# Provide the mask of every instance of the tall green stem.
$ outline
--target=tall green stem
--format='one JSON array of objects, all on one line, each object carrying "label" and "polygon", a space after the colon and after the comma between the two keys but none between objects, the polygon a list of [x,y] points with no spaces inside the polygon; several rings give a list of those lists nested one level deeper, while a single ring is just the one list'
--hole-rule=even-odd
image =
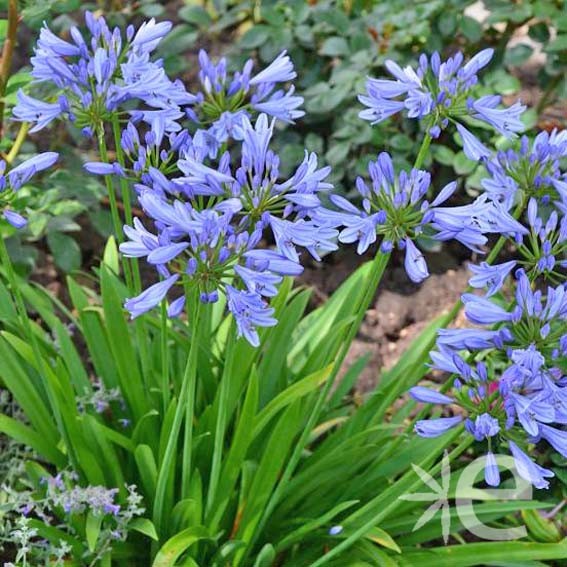
[{"label": "tall green stem", "polygon": [[[320,393],[310,414],[306,424],[282,475],[280,480],[267,505],[255,534],[260,533],[269,517],[279,502],[287,485],[299,462],[302,453],[309,439],[312,429],[316,425],[324,405],[325,400],[330,392],[349,350],[352,342],[357,333],[372,299],[381,280],[390,257],[390,253],[383,253],[379,251],[373,260],[367,283],[363,287],[363,294],[358,306],[357,312],[354,322],[349,326],[346,337],[336,358],[330,375]],[[425,159],[432,140],[430,135],[426,134],[423,140],[414,165],[416,169],[421,167]],[[257,536],[256,534],[247,549],[250,549]]]},{"label": "tall green stem", "polygon": [[[120,187],[124,209],[126,224],[133,225],[132,200],[132,195],[129,183],[127,179],[120,177]],[[126,166],[124,152],[121,145],[121,131],[118,116],[114,114],[112,120],[112,126],[115,146],[116,158],[121,167],[125,170]],[[127,261],[130,263],[132,271],[134,288],[134,293],[139,294],[141,291],[141,280],[138,262],[137,258],[132,258]]]},{"label": "tall green stem", "polygon": [[[105,175],[105,181],[110,204],[113,227],[117,241],[122,243],[123,239],[123,234],[122,223],[119,212],[116,193],[111,176]],[[104,127],[101,123],[97,134],[100,158],[103,162],[108,163],[109,160],[105,137]]]},{"label": "tall green stem", "polygon": [[235,331],[232,319],[226,350],[226,359],[219,387],[219,393],[216,422],[213,452],[210,477],[207,500],[206,512],[209,513],[211,507],[215,500],[216,492],[220,476],[225,434],[226,423],[228,411],[228,400],[233,371],[234,358],[234,341]]},{"label": "tall green stem", "polygon": [[168,329],[168,323],[167,310],[165,301],[162,300],[160,317],[161,319],[161,389],[163,404],[163,414],[165,414],[169,405],[170,399],[169,367]]},{"label": "tall green stem", "polygon": [[432,139],[431,135],[427,133],[422,141],[422,143],[415,162],[413,167],[416,169],[420,169],[423,164],[431,143]]}]

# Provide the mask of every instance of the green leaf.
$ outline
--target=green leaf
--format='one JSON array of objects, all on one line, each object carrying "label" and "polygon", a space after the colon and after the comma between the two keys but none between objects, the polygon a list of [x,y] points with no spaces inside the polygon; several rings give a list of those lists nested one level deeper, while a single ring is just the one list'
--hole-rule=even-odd
[{"label": "green leaf", "polygon": [[151,448],[147,445],[138,445],[135,450],[134,454],[140,477],[145,494],[152,498],[155,494],[157,478],[157,465]]},{"label": "green leaf", "polygon": [[112,235],[108,240],[105,247],[103,257],[103,264],[109,268],[114,274],[118,275],[120,272],[120,259],[116,242],[115,238]]},{"label": "green leaf", "polygon": [[400,548],[390,535],[384,530],[376,526],[375,526],[364,536],[369,539],[375,543],[379,545],[397,553],[402,553]]},{"label": "green leaf", "polygon": [[338,142],[337,140],[326,153],[325,156],[326,161],[332,166],[340,165],[344,161],[345,161],[349,153],[350,149],[350,144],[344,141]]},{"label": "green leaf", "polygon": [[436,161],[444,165],[449,166],[453,166],[455,158],[455,152],[451,149],[446,146],[438,145],[433,147],[433,155]]},{"label": "green leaf", "polygon": [[447,10],[442,13],[437,23],[438,28],[441,34],[446,37],[453,34],[457,28],[457,20],[456,15],[454,12]]},{"label": "green leaf", "polygon": [[5,415],[0,415],[0,432],[10,437],[16,441],[30,447],[46,460],[59,467],[64,467],[66,463],[66,458],[61,452],[46,439],[44,435],[38,433],[20,421]]},{"label": "green leaf", "polygon": [[209,14],[202,6],[193,5],[183,7],[178,10],[178,16],[183,20],[189,23],[195,24],[200,27],[205,27],[211,24],[212,20]]},{"label": "green leaf", "polygon": [[61,232],[48,232],[47,237],[47,243],[52,253],[57,266],[67,273],[80,268],[81,264],[81,252],[78,244],[73,238]]},{"label": "green leaf", "polygon": [[258,404],[258,377],[256,372],[253,368],[250,378],[245,398],[228,454],[223,465],[217,496],[211,510],[212,520],[207,519],[207,524],[211,526],[212,531],[216,532],[217,527],[232,496],[234,488],[249,446],[253,438],[251,425],[254,419]]},{"label": "green leaf", "polygon": [[342,37],[329,37],[324,41],[319,50],[319,54],[332,57],[348,55],[349,53],[349,49],[348,42]]},{"label": "green leaf", "polygon": [[555,52],[559,52],[567,50],[567,34],[561,34],[563,35],[558,35],[556,39],[551,42],[545,47],[545,51],[554,53]]},{"label": "green leaf", "polygon": [[258,47],[267,42],[271,34],[271,28],[265,25],[259,24],[246,31],[239,41],[240,47],[244,49],[253,49]]},{"label": "green leaf", "polygon": [[504,58],[504,64],[512,66],[518,66],[526,62],[530,58],[533,53],[533,49],[531,46],[524,44],[518,44],[506,50]]},{"label": "green leaf", "polygon": [[456,156],[453,163],[454,169],[457,174],[462,176],[470,174],[476,167],[477,163],[467,158],[464,152],[459,152]]},{"label": "green leaf", "polygon": [[323,384],[329,376],[333,368],[332,364],[294,383],[272,400],[263,409],[256,417],[253,428],[253,438],[257,437],[274,416],[284,408],[313,391]]},{"label": "green leaf", "polygon": [[164,7],[156,3],[152,3],[140,7],[140,11],[144,16],[149,18],[158,17],[164,13],[165,9]]},{"label": "green leaf", "polygon": [[89,551],[93,552],[96,548],[96,546],[100,533],[102,523],[103,515],[101,514],[96,514],[92,511],[89,511],[87,515],[85,527],[85,531],[86,539]]},{"label": "green leaf", "polygon": [[206,528],[202,526],[193,526],[182,531],[171,538],[160,548],[151,567],[173,567],[178,559],[187,549],[200,540],[209,539],[209,534]]},{"label": "green leaf", "polygon": [[479,41],[482,37],[482,25],[475,19],[468,16],[463,16],[460,21],[459,26],[462,33],[469,42],[474,43]]},{"label": "green leaf", "polygon": [[276,559],[276,555],[275,550],[272,544],[267,543],[263,546],[258,555],[255,562],[253,567],[271,567]]},{"label": "green leaf", "polygon": [[506,542],[472,543],[463,545],[455,545],[418,551],[405,549],[403,554],[398,560],[400,565],[410,567],[418,565],[435,565],[435,567],[466,567],[478,565],[489,565],[498,562],[504,562],[508,564],[513,564],[517,561],[525,562],[527,560],[545,560],[564,559],[567,555],[567,538],[558,543],[552,544],[512,541],[514,542]]},{"label": "green leaf", "polygon": [[530,534],[536,541],[543,542],[549,542],[553,543],[561,541],[561,534],[553,522],[543,517],[537,510],[528,509],[526,510],[522,510],[522,517]]},{"label": "green leaf", "polygon": [[[279,419],[261,455],[262,455],[251,485],[245,497],[245,505],[237,537],[247,542],[252,538],[267,502],[277,481],[283,464],[297,433],[303,418],[298,400],[288,407]],[[241,553],[235,563],[235,567],[240,565]]]},{"label": "green leaf", "polygon": [[147,536],[154,541],[158,541],[158,535],[154,525],[149,519],[145,518],[136,518],[129,522],[128,527],[129,530],[133,530],[143,534]]}]

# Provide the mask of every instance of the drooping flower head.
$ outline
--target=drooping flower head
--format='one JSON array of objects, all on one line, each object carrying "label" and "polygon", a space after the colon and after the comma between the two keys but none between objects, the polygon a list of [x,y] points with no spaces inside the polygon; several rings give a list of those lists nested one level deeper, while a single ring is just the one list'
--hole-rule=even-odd
[{"label": "drooping flower head", "polygon": [[116,110],[120,104],[128,100],[136,99],[155,109],[176,109],[193,101],[194,97],[188,94],[180,81],[173,82],[168,78],[159,61],[151,61],[150,54],[171,28],[171,22],[156,23],[153,19],[142,24],[137,32],[129,25],[124,38],[119,28],[110,29],[103,17],[95,17],[91,12],[85,12],[85,22],[89,33],[86,37],[74,26],[70,31],[70,42],[57,37],[46,25],[41,31],[32,62],[32,76],[36,82],[49,84],[55,87],[57,95],[48,100],[39,100],[19,91],[18,104],[12,109],[15,119],[33,123],[32,132],[40,130],[57,118],[65,116],[89,135]]},{"label": "drooping flower head", "polygon": [[360,95],[358,100],[368,108],[360,112],[360,117],[374,124],[381,122],[397,113],[404,112],[408,118],[423,120],[431,136],[436,139],[450,123],[455,123],[461,136],[467,156],[475,160],[489,156],[490,152],[462,123],[474,119],[484,122],[506,137],[512,137],[524,128],[519,118],[525,107],[518,102],[507,108],[500,108],[501,97],[493,95],[475,98],[473,89],[478,81],[478,72],[488,65],[493,55],[493,49],[485,49],[477,54],[464,64],[464,55],[460,52],[442,62],[439,53],[434,53],[429,59],[424,53],[420,56],[417,70],[409,66],[403,69],[395,61],[387,60],[385,66],[394,79],[380,79],[368,78],[366,85],[366,94]]},{"label": "drooping flower head", "polygon": [[331,200],[342,211],[338,213],[318,211],[320,218],[336,226],[344,225],[338,240],[347,243],[358,242],[358,253],[362,253],[381,236],[381,250],[388,251],[397,245],[406,251],[405,267],[409,277],[418,283],[429,275],[423,256],[413,241],[421,237],[427,237],[442,241],[455,239],[476,252],[487,240],[485,234],[495,232],[525,232],[524,228],[515,221],[500,207],[483,196],[469,205],[450,207],[441,206],[454,192],[457,186],[455,182],[447,184],[430,203],[427,198],[431,180],[429,172],[413,169],[408,173],[403,171],[396,175],[391,157],[386,153],[381,153],[376,161],[369,164],[370,186],[361,178],[357,178],[357,189],[362,198],[362,209],[339,196],[332,196]]},{"label": "drooping flower head", "polygon": [[27,225],[27,219],[18,212],[17,195],[18,190],[29,181],[36,174],[51,167],[58,159],[59,155],[54,152],[45,152],[28,159],[6,172],[6,164],[4,160],[0,160],[0,209],[6,221],[16,228],[20,229]]}]

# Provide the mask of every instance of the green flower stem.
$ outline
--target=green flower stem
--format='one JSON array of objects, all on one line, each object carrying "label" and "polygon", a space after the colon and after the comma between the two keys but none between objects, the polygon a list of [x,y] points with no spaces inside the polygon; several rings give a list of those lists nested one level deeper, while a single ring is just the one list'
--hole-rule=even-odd
[{"label": "green flower stem", "polygon": [[431,135],[428,132],[423,139],[421,146],[414,164],[414,169],[420,169],[422,166],[426,156],[429,150],[432,139]]},{"label": "green flower stem", "polygon": [[[399,507],[398,497],[404,494],[410,494],[424,484],[420,477],[408,485],[408,480],[416,474],[412,468],[385,491],[361,508],[347,519],[346,523],[354,520],[356,516],[361,516],[366,512],[375,509],[380,510],[352,533],[343,541],[319,559],[309,565],[309,567],[321,567],[343,552],[361,538],[373,527],[377,525],[386,518]],[[472,437],[466,437],[448,456],[449,462],[452,462],[466,450],[473,441]],[[443,466],[442,460],[427,472],[432,476],[437,475]],[[430,465],[432,457],[428,455],[418,466],[426,470]],[[396,496],[386,507],[380,505],[385,493],[389,497]],[[461,433],[462,427],[452,435],[456,438]],[[438,456],[434,455],[434,459]]]},{"label": "green flower stem", "polygon": [[225,364],[221,378],[215,431],[213,452],[207,500],[206,512],[208,513],[215,500],[216,492],[220,477],[224,440],[228,410],[227,408],[234,362],[234,339],[236,332],[234,328],[234,321],[232,318],[228,336],[228,340],[226,348],[226,359]]},{"label": "green flower stem", "polygon": [[26,122],[22,122],[20,126],[18,133],[11,149],[5,158],[6,163],[10,165],[14,160],[18,154],[27,136],[30,126],[30,124]]},{"label": "green flower stem", "polygon": [[366,285],[362,286],[360,298],[357,303],[358,307],[355,319],[349,327],[338,355],[335,359],[331,372],[313,407],[300,437],[275,489],[268,502],[252,540],[248,547],[249,551],[255,540],[262,531],[263,527],[280,500],[301,458],[304,449],[308,442],[313,429],[316,425],[324,405],[349,350],[352,342],[357,333],[372,299],[381,280],[390,258],[391,254],[378,251],[372,262]]},{"label": "green flower stem", "polygon": [[168,331],[168,323],[167,308],[165,300],[161,304],[160,322],[161,322],[160,336],[161,340],[161,390],[163,402],[163,415],[165,415],[170,402],[169,364]]},{"label": "green flower stem", "polygon": [[[132,202],[132,195],[129,183],[127,179],[120,177],[120,188],[123,202],[126,224],[131,226],[133,225]],[[116,157],[118,162],[124,170],[126,167],[124,152],[121,145],[121,131],[118,116],[114,114],[112,120],[112,126],[114,138]],[[135,257],[127,260],[131,265],[134,286],[133,290],[136,295],[141,292],[141,279],[138,261]],[[122,226],[121,233],[122,235]]]},{"label": "green flower stem", "polygon": [[165,451],[159,467],[153,510],[153,522],[160,536],[164,534],[165,522],[165,515],[170,513],[170,509],[166,508],[166,494],[171,476],[175,474],[174,458],[177,451],[179,437],[184,418],[188,423],[185,428],[185,436],[183,446],[182,469],[182,498],[186,497],[190,475],[192,431],[196,384],[198,347],[200,340],[201,305],[197,295],[194,301],[188,303],[194,307],[192,311],[194,318],[191,325],[193,332],[185,369],[173,419]]},{"label": "green flower stem", "polygon": [[[113,227],[116,239],[120,244],[123,240],[123,224],[119,213],[116,193],[111,176],[105,175],[105,182],[109,198]],[[108,163],[109,159],[105,138],[104,124],[100,123],[97,134],[100,157],[103,162]],[[128,289],[133,290],[132,280],[132,276],[129,265],[122,258],[122,265]]]},{"label": "green flower stem", "polygon": [[33,355],[35,359],[38,371],[40,375],[61,436],[65,443],[71,461],[76,470],[80,470],[77,463],[73,450],[73,446],[69,439],[62,417],[56,397],[52,389],[50,380],[48,376],[44,361],[42,357],[37,338],[33,330],[18,281],[16,273],[7,249],[4,238],[0,234],[0,263],[4,267],[7,279],[14,297],[20,323],[32,349]]},{"label": "green flower stem", "polygon": [[[142,290],[142,285],[138,258],[125,258],[121,256],[128,288],[132,295],[139,295]],[[128,180],[121,177],[119,181],[126,225],[133,226],[132,195]],[[126,169],[125,156],[121,144],[121,131],[118,115],[114,113],[112,119],[112,127],[116,158],[122,168]],[[165,358],[162,351],[162,384],[169,386],[169,359],[167,353],[167,324],[165,324],[165,335],[162,335],[162,345],[165,340]],[[147,381],[151,374],[151,361],[147,349],[141,347],[140,356],[144,379],[147,387]],[[137,344],[141,345],[145,344],[147,333],[145,318],[138,318],[135,323],[135,330],[137,338]],[[169,400],[169,387],[162,392],[167,407]],[[113,184],[110,177],[106,175],[107,183]],[[123,227],[120,226],[120,236],[123,236]],[[104,161],[108,161],[107,157]]]}]

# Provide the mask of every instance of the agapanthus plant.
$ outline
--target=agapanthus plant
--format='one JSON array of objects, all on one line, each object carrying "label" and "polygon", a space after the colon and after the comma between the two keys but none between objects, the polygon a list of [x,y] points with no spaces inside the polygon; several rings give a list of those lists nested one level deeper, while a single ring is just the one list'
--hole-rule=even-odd
[{"label": "agapanthus plant", "polygon": [[[322,208],[318,193],[328,191],[333,186],[323,181],[329,174],[329,168],[318,169],[316,154],[307,154],[303,162],[289,179],[281,181],[278,170],[279,158],[268,147],[274,128],[265,115],[260,115],[254,128],[247,118],[243,119],[241,157],[239,167],[232,173],[229,153],[224,153],[215,169],[197,159],[205,156],[187,139],[187,145],[179,147],[181,154],[176,166],[182,176],[168,178],[154,167],[142,177],[146,184],[138,184],[139,201],[147,216],[153,220],[156,232],[149,231],[138,218],[132,227],[124,227],[129,241],[121,245],[121,251],[128,257],[147,257],[164,279],[127,302],[126,307],[135,317],[158,305],[175,285],[184,289],[181,295],[169,304],[169,316],[178,316],[184,308],[187,290],[195,289],[203,303],[216,302],[220,293],[225,293],[229,311],[234,315],[239,331],[253,345],[260,344],[256,328],[274,325],[273,310],[267,304],[266,299],[277,294],[277,286],[285,275],[298,275],[302,270],[298,247],[306,248],[316,259],[320,250],[335,250],[336,230],[316,221],[316,211]],[[265,237],[275,240],[275,249],[261,248],[260,243]]]},{"label": "agapanthus plant", "polygon": [[25,227],[27,223],[27,219],[17,210],[17,192],[24,185],[37,173],[51,167],[58,159],[59,155],[54,152],[45,152],[28,159],[6,172],[6,162],[0,159],[0,210],[4,218],[14,227],[19,229]]},{"label": "agapanthus plant", "polygon": [[550,133],[540,132],[531,143],[527,137],[523,136],[518,150],[510,149],[498,152],[494,158],[485,162],[489,175],[482,180],[482,185],[490,198],[504,203],[509,209],[523,200],[534,197],[542,206],[549,205],[555,206],[563,213],[567,212],[567,182],[560,166],[560,159],[567,157],[567,131],[554,131]]},{"label": "agapanthus plant", "polygon": [[303,102],[303,98],[294,94],[295,89],[293,85],[285,89],[285,85],[297,76],[290,58],[284,50],[268,67],[252,75],[254,62],[250,59],[246,62],[242,70],[229,77],[227,73],[227,61],[222,57],[216,64],[212,62],[205,50],[200,50],[199,55],[200,70],[198,75],[202,90],[195,95],[195,101],[188,113],[201,126],[208,127],[208,133],[220,143],[225,143],[229,139],[242,139],[244,118],[251,118],[251,112],[264,113],[285,122],[292,122],[305,114],[299,108]]},{"label": "agapanthus plant", "polygon": [[[490,455],[496,444],[506,443],[514,456],[519,473],[539,488],[549,486],[545,478],[553,476],[552,472],[534,464],[519,447],[527,442],[536,443],[544,439],[563,456],[567,456],[567,432],[560,428],[567,423],[567,381],[560,361],[567,356],[567,295],[564,285],[549,287],[545,293],[532,289],[530,280],[523,270],[517,270],[515,300],[508,308],[496,299],[469,294],[463,296],[466,317],[472,324],[481,325],[481,329],[453,329],[439,331],[438,350],[432,354],[433,368],[457,375],[452,396],[416,387],[409,392],[419,401],[459,406],[465,413],[465,418],[460,414],[452,418],[445,417],[418,422],[415,429],[420,435],[428,437],[439,435],[465,420],[465,428],[478,441],[487,441],[489,454],[486,471],[486,481],[493,486],[499,484],[499,474]],[[504,272],[511,271],[508,265]]]},{"label": "agapanthus plant", "polygon": [[181,116],[180,107],[194,101],[194,97],[187,92],[181,81],[171,81],[163,69],[160,61],[153,61],[150,56],[161,40],[171,29],[171,22],[156,23],[153,19],[142,24],[137,31],[129,25],[124,38],[120,28],[110,29],[103,17],[95,17],[91,12],[85,12],[85,21],[89,34],[86,38],[76,26],[70,29],[70,42],[57,37],[46,25],[41,31],[32,62],[32,76],[36,82],[50,84],[58,94],[47,100],[39,100],[27,95],[22,90],[18,94],[18,103],[12,111],[16,119],[32,123],[31,132],[39,131],[57,118],[66,117],[89,136],[116,112],[121,104],[133,98],[141,101],[158,112],[177,112]]},{"label": "agapanthus plant", "polygon": [[340,213],[325,210],[317,211],[318,219],[334,226],[344,226],[339,235],[339,241],[347,243],[358,242],[357,251],[362,255],[378,237],[382,238],[380,248],[384,253],[396,246],[405,251],[405,270],[413,282],[422,282],[429,274],[424,257],[414,242],[420,238],[428,237],[439,241],[456,240],[478,253],[487,241],[486,233],[522,233],[527,231],[508,214],[505,208],[483,196],[464,206],[441,207],[455,192],[458,183],[452,182],[443,187],[430,203],[426,197],[430,191],[431,177],[428,172],[414,168],[408,173],[403,171],[396,175],[391,157],[386,153],[381,153],[376,161],[369,164],[370,188],[362,178],[357,178],[356,187],[363,201],[360,209],[352,203],[337,195],[332,195],[331,199],[336,206],[341,209]]},{"label": "agapanthus plant", "polygon": [[474,97],[474,88],[478,81],[478,72],[489,64],[493,55],[493,49],[486,49],[478,53],[465,63],[463,54],[459,52],[443,62],[437,52],[430,57],[424,54],[420,56],[417,70],[409,66],[403,69],[395,61],[387,60],[385,66],[394,79],[380,79],[368,78],[366,85],[367,92],[358,99],[368,108],[360,112],[360,117],[375,124],[403,111],[408,118],[421,120],[431,138],[437,138],[448,125],[453,123],[461,136],[465,153],[470,159],[477,160],[488,157],[491,151],[463,125],[478,120],[485,123],[504,136],[512,137],[524,129],[520,116],[526,107],[517,102],[507,108],[500,108],[501,97],[496,95]]}]

